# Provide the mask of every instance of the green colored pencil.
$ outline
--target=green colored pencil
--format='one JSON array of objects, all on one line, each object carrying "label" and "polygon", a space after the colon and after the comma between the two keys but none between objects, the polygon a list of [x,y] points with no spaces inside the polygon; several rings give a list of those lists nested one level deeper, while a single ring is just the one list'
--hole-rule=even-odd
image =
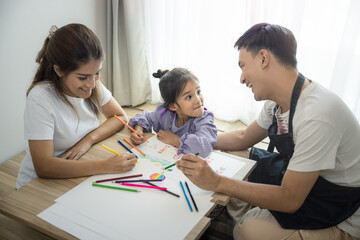
[{"label": "green colored pencil", "polygon": [[101,187],[114,189],[127,191],[136,192],[141,192],[141,191],[134,189],[125,188],[112,186],[99,184],[95,183],[93,183],[92,186]]},{"label": "green colored pencil", "polygon": [[[173,164],[169,165],[163,169],[165,170],[172,167],[176,165],[174,162]],[[195,154],[195,155],[199,155],[199,152],[198,152],[196,153]]]},{"label": "green colored pencil", "polygon": [[163,169],[165,170],[174,166],[175,166],[175,163],[174,163],[170,165],[169,165]]}]

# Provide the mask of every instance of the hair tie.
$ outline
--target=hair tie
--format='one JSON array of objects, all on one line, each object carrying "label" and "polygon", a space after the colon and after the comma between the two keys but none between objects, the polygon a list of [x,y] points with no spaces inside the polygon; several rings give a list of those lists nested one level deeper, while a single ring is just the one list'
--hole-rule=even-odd
[{"label": "hair tie", "polygon": [[55,32],[58,28],[56,25],[52,25],[49,31],[48,37],[49,39],[53,36]]}]

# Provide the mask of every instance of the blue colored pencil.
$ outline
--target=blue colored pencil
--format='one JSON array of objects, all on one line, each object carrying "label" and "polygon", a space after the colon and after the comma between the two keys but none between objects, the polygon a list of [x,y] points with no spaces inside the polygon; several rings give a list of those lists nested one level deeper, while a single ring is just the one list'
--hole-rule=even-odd
[{"label": "blue colored pencil", "polygon": [[185,191],[185,190],[181,181],[180,180],[180,184],[185,197],[191,212],[193,212],[193,210],[190,203]]},{"label": "blue colored pencil", "polygon": [[[133,153],[128,147],[119,140],[118,139],[118,143],[124,147],[128,152]],[[139,158],[136,156],[135,154],[136,158]]]}]

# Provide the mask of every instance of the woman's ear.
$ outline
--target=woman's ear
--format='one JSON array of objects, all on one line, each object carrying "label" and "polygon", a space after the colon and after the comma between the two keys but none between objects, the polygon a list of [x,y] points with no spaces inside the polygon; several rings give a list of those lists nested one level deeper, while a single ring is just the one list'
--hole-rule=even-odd
[{"label": "woman's ear", "polygon": [[55,72],[58,76],[60,79],[63,75],[63,74],[60,70],[60,68],[56,65],[53,66]]}]

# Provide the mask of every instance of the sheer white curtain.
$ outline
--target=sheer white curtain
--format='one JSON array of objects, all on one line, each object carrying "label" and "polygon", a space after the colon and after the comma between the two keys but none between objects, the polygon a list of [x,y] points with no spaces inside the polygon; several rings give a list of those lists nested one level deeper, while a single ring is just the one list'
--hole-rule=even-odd
[{"label": "sheer white curtain", "polygon": [[[253,122],[261,108],[263,103],[254,101],[252,92],[247,88],[239,83],[241,72],[237,65],[238,59],[238,52],[233,46],[235,42],[248,28],[257,23],[264,22],[282,25],[292,30],[298,42],[298,70],[307,77],[321,84],[337,93],[347,104],[360,121],[360,29],[358,25],[360,21],[360,1],[354,0],[320,0],[316,1],[308,0],[297,1],[281,0],[267,1],[263,0],[142,0],[127,1],[132,4],[143,3],[145,18],[144,30],[146,34],[147,57],[149,72],[154,72],[158,69],[170,69],[174,67],[184,67],[189,69],[199,78],[205,99],[205,105],[214,113],[217,118],[232,121],[239,119],[246,123]],[[158,80],[151,77],[152,92],[151,99],[152,103],[157,103],[161,101],[158,88]]]},{"label": "sheer white curtain", "polygon": [[107,51],[106,56],[107,78],[106,85],[112,92],[115,99],[122,105],[128,105],[135,106],[144,103],[150,93],[150,86],[146,52],[145,33],[144,4],[140,1],[107,0]]}]

